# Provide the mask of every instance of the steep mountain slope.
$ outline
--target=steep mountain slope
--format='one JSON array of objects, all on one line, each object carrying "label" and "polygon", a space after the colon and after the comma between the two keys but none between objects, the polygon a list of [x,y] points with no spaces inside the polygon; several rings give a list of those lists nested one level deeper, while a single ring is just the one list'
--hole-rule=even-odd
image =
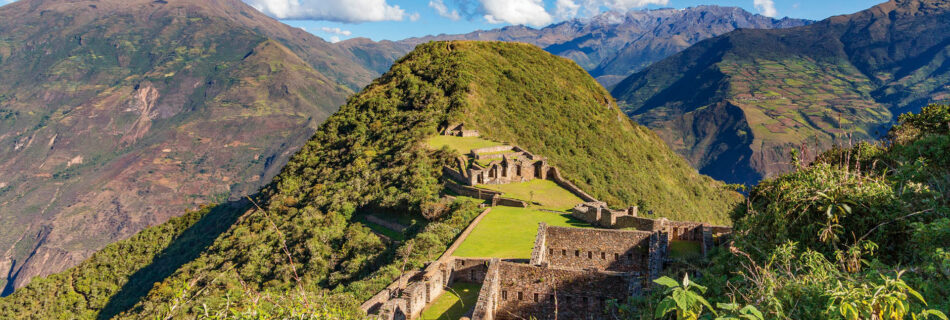
[{"label": "steep mountain slope", "polygon": [[[707,177],[700,176],[649,130],[637,125],[622,114],[607,92],[574,63],[526,44],[466,42],[435,42],[419,46],[330,117],[301,151],[294,155],[278,176],[255,197],[264,211],[244,202],[193,213],[111,245],[73,269],[34,282],[0,301],[0,314],[26,318],[71,314],[81,318],[176,318],[194,314],[255,316],[263,310],[276,317],[294,312],[328,312],[327,306],[339,306],[346,312],[388,284],[406,268],[415,268],[438,256],[480,210],[471,201],[460,198],[430,222],[421,218],[422,209],[440,206],[440,168],[456,156],[449,149],[429,150],[425,142],[443,126],[461,121],[478,127],[486,137],[518,143],[546,156],[563,170],[564,176],[617,206],[642,202],[664,216],[723,219],[740,196]],[[359,222],[359,214],[370,211],[384,218],[398,215],[415,217],[403,243],[390,245]]]},{"label": "steep mountain slope", "polygon": [[375,73],[354,62],[350,54],[303,31],[285,26],[237,0],[93,1],[22,0],[0,8],[0,227],[0,292],[7,294],[35,276],[58,272],[81,261],[100,248],[204,203],[215,202],[255,191],[274,176],[285,161],[342,102]]},{"label": "steep mountain slope", "polygon": [[[379,44],[394,49],[410,50],[413,46],[433,40],[473,40],[523,42],[536,45],[551,53],[572,59],[608,88],[631,74],[653,63],[680,51],[701,40],[726,33],[737,28],[784,28],[805,25],[810,21],[790,18],[778,20],[748,12],[736,7],[701,6],[685,9],[634,10],[623,13],[617,12],[607,12],[588,19],[576,19],[537,29],[521,26],[514,26],[459,35],[442,35],[408,39],[392,43]],[[341,43],[351,48],[371,48],[365,40],[350,40]]]},{"label": "steep mountain slope", "polygon": [[[852,15],[833,17],[809,26],[778,30],[742,30],[704,41],[686,50],[626,79],[612,90],[628,114],[638,121],[658,131],[665,141],[704,173],[729,182],[754,183],[763,177],[790,170],[789,151],[806,142],[811,150],[826,149],[835,144],[847,143],[849,134],[855,139],[869,139],[883,133],[896,114],[919,109],[927,103],[950,100],[950,70],[946,61],[950,51],[950,0],[895,0]],[[815,157],[813,151],[803,157]]]}]

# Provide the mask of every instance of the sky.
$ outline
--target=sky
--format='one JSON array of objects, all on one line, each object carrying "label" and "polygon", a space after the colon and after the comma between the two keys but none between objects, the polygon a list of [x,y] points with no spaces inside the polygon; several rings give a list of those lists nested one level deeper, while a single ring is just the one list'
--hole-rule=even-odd
[{"label": "sky", "polygon": [[477,30],[493,29],[509,25],[525,25],[537,28],[569,19],[588,17],[609,10],[621,11],[643,9],[670,8],[683,8],[710,4],[724,6],[738,6],[748,11],[778,18],[787,17],[821,20],[831,16],[859,12],[886,0],[243,0],[257,9],[290,25],[302,28],[320,37],[334,42],[355,37],[364,37],[376,40],[396,40],[427,35],[467,33]]},{"label": "sky", "polygon": [[[396,40],[427,35],[467,33],[472,31],[498,28],[510,25],[525,25],[537,28],[569,19],[588,17],[609,10],[625,11],[629,10],[667,8],[682,8],[704,5],[737,6],[749,11],[777,18],[788,17],[819,20],[836,15],[854,13],[871,7],[886,0],[241,0],[261,11],[290,25],[301,28],[331,42],[357,37],[363,37],[375,40]],[[16,0],[0,0],[0,4],[8,3]]]}]

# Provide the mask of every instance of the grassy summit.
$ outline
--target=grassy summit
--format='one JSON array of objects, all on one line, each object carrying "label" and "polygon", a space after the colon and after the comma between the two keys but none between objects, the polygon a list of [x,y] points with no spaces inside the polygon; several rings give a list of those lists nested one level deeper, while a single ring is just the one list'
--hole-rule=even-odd
[{"label": "grassy summit", "polygon": [[[359,303],[389,284],[405,268],[417,268],[437,257],[480,211],[473,202],[461,198],[452,204],[439,201],[441,166],[452,160],[455,150],[431,150],[426,143],[445,124],[464,121],[475,126],[489,139],[519,144],[550,159],[569,178],[592,193],[617,205],[641,202],[660,213],[674,217],[719,220],[738,195],[723,190],[721,184],[697,174],[647,129],[633,124],[620,113],[604,89],[573,63],[528,45],[468,42],[437,42],[420,46],[328,118],[304,147],[293,156],[278,176],[254,198],[264,210],[253,210],[248,203],[236,204],[235,210],[207,210],[176,221],[177,225],[152,227],[129,240],[115,243],[71,270],[42,279],[0,300],[0,314],[34,318],[57,318],[63,315],[80,318],[177,318],[200,314],[253,317],[263,310],[288,317],[293,311],[351,313]],[[371,212],[378,217],[390,212],[408,213],[419,218],[404,231],[405,241],[395,246],[372,233],[357,212]],[[323,306],[340,306],[341,310],[322,310]]]}]

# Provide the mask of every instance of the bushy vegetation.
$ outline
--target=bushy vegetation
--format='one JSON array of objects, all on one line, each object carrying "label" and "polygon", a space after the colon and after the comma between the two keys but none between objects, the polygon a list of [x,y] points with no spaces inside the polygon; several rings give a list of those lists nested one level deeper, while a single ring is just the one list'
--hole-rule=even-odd
[{"label": "bushy vegetation", "polygon": [[[710,290],[704,295],[713,303],[736,303],[752,306],[771,319],[894,319],[917,318],[943,319],[950,308],[950,186],[950,106],[934,105],[923,109],[921,113],[903,115],[884,141],[831,150],[809,165],[800,165],[795,172],[765,181],[751,189],[748,202],[734,210],[735,232],[731,252],[721,251],[713,256],[706,267],[679,269],[703,274],[701,280]],[[665,307],[658,296],[633,303],[646,309]]]}]

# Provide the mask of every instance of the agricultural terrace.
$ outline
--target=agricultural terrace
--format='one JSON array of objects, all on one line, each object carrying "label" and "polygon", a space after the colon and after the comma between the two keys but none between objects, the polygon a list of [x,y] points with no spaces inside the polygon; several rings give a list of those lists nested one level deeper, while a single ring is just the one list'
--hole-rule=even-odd
[{"label": "agricultural terrace", "polygon": [[576,205],[584,201],[569,191],[561,187],[551,180],[536,179],[525,182],[505,184],[483,185],[479,185],[476,187],[503,192],[504,197],[539,203],[543,208],[558,211],[568,211]]},{"label": "agricultural terrace", "polygon": [[544,222],[551,226],[581,227],[592,228],[590,224],[572,217],[567,213],[562,214],[529,208],[501,207],[493,207],[455,252],[453,256],[464,257],[492,257],[525,259],[530,258],[539,223]]},{"label": "agricultural terrace", "polygon": [[504,144],[476,137],[463,137],[451,136],[437,135],[428,139],[427,142],[428,147],[432,149],[440,149],[445,146],[457,151],[460,155],[468,154],[473,149],[497,146],[503,145]]}]

